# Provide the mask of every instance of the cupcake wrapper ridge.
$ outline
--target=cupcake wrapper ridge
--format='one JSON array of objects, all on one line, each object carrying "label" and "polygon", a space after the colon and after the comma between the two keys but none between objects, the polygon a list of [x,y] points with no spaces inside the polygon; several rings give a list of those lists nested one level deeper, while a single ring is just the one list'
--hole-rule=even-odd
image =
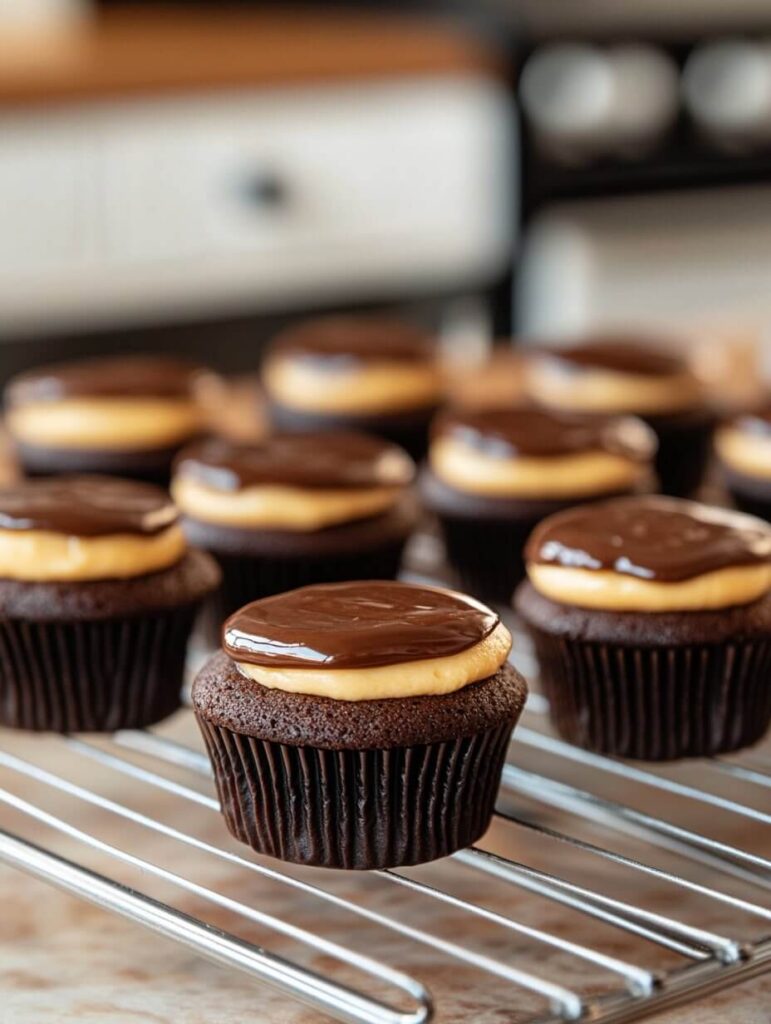
[{"label": "cupcake wrapper ridge", "polygon": [[197,606],[192,603],[161,612],[115,620],[46,622],[11,619],[0,619],[0,725],[34,731],[75,732],[109,732],[118,729],[144,727],[166,718],[180,706],[187,644]]},{"label": "cupcake wrapper ridge", "polygon": [[552,719],[559,734],[571,743],[604,754],[655,761],[708,756],[740,749],[759,741],[771,723],[771,640],[753,639],[726,644],[690,644],[655,647],[606,644],[554,636],[531,626],[545,695],[549,698]]},{"label": "cupcake wrapper ridge", "polygon": [[512,726],[511,721],[476,735],[445,742],[379,750],[336,750],[291,746],[238,734],[197,716],[213,765],[218,794],[227,826],[234,836],[258,852],[294,863],[344,869],[381,869],[420,863],[443,857],[476,841],[489,827]]}]

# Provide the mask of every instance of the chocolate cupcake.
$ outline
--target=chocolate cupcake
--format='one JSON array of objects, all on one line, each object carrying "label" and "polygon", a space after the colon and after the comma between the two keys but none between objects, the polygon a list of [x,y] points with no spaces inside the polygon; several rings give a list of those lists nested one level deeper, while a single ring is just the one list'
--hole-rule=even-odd
[{"label": "chocolate cupcake", "polygon": [[319,318],[288,330],[276,339],[268,352],[262,372],[273,424],[281,431],[312,432],[335,430],[362,430],[389,439],[405,448],[416,459],[425,453],[429,421],[442,399],[442,386],[433,340],[415,327],[396,320],[373,317],[338,317]]},{"label": "chocolate cupcake", "polygon": [[341,433],[319,435],[275,435],[252,445],[216,440],[204,441],[183,451],[175,466],[171,492],[184,515],[183,527],[191,543],[216,555],[223,574],[223,585],[216,598],[208,629],[209,639],[217,645],[224,617],[250,601],[311,583],[373,578],[392,578],[398,573],[403,547],[417,520],[417,507],[410,490],[416,469],[405,451],[383,440],[365,434]]},{"label": "chocolate cupcake", "polygon": [[194,710],[211,757],[221,806],[229,831],[257,851],[292,862],[337,868],[373,869],[420,863],[442,857],[479,839],[489,824],[511,731],[522,710],[527,692],[525,681],[506,662],[512,639],[496,614],[471,599],[450,591],[386,581],[365,581],[308,587],[248,605],[226,621],[223,648],[200,672],[193,685]]},{"label": "chocolate cupcake", "polygon": [[502,408],[471,411],[454,411],[439,415],[433,427],[428,466],[421,475],[421,490],[425,505],[438,515],[448,555],[465,588],[493,601],[509,602],[514,587],[524,575],[523,548],[531,529],[543,518],[569,505],[601,496],[629,493],[651,484],[651,463],[656,449],[655,435],[644,423],[631,417],[588,417],[531,409]]},{"label": "chocolate cupcake", "polygon": [[771,522],[771,403],[738,416],[721,426],[716,432],[715,447],[722,481],[736,504],[742,510]]},{"label": "chocolate cupcake", "polygon": [[0,490],[0,725],[61,732],[100,731],[142,727],[166,717],[179,706],[187,642],[198,605],[218,585],[219,573],[209,554],[187,550],[175,508],[162,490],[148,484],[94,476],[28,481]]},{"label": "chocolate cupcake", "polygon": [[528,373],[528,387],[534,399],[545,406],[567,411],[612,414],[632,414],[642,417],[655,432],[659,442],[656,471],[663,492],[678,496],[688,496],[694,493],[702,482],[709,457],[714,414],[707,404],[698,381],[683,358],[644,339],[601,337],[569,348],[539,350],[533,357]]},{"label": "chocolate cupcake", "polygon": [[601,753],[652,760],[707,756],[746,747],[763,737],[771,719],[771,527],[756,518],[687,501],[658,496],[619,499],[566,510],[539,524],[525,549],[529,581],[519,587],[514,605],[532,632],[554,724],[561,735],[571,742]]},{"label": "chocolate cupcake", "polygon": [[31,475],[49,475],[59,473],[106,473],[167,484],[172,460],[178,449],[204,430],[204,418],[195,391],[206,375],[199,366],[180,358],[148,355],[100,358],[53,365],[23,373],[10,381],[5,390],[6,424],[25,471]]}]

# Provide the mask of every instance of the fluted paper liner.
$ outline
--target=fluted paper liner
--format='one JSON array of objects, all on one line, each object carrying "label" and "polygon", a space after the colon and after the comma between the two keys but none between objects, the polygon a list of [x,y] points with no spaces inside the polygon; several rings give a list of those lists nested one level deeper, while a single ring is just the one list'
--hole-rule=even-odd
[{"label": "fluted paper liner", "polygon": [[334,868],[379,869],[420,863],[443,857],[476,841],[487,829],[493,810],[512,725],[511,721],[476,735],[444,742],[379,750],[334,750],[292,746],[241,735],[196,716],[211,758],[219,797],[227,827],[234,836],[257,851],[289,862]]},{"label": "fluted paper liner", "polygon": [[448,559],[458,576],[463,590],[493,602],[508,603],[516,586],[525,576],[523,549],[529,535],[540,519],[506,520],[475,519],[440,515],[439,519]]},{"label": "fluted paper liner", "polygon": [[36,731],[75,732],[139,728],[160,721],[179,708],[187,645],[196,608],[193,604],[141,616],[98,621],[40,622],[0,618],[0,725]]},{"label": "fluted paper liner", "polygon": [[654,761],[707,756],[740,749],[759,741],[771,723],[771,641],[759,639],[723,644],[695,644],[651,646],[632,646],[587,642],[551,635],[531,627],[540,666],[543,690],[550,703],[552,719],[559,734],[573,744],[601,753]]}]

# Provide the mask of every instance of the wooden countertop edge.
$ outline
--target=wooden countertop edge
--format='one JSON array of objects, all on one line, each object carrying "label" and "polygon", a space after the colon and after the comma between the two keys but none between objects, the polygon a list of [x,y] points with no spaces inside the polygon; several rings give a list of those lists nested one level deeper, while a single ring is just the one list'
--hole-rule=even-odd
[{"label": "wooden countertop edge", "polygon": [[186,11],[162,7],[148,11],[117,10],[66,29],[0,33],[0,106],[22,106],[187,92],[344,82],[350,79],[473,73],[497,76],[505,73],[503,54],[459,26],[424,17],[364,12],[295,11],[286,13],[215,9]]}]

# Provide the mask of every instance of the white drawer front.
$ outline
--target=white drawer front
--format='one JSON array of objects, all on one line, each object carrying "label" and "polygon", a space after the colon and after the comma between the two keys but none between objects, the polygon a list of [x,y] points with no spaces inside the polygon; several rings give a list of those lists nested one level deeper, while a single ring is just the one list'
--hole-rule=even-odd
[{"label": "white drawer front", "polygon": [[447,79],[282,92],[202,101],[182,100],[62,111],[44,116],[7,116],[0,123],[0,324],[15,329],[49,320],[149,317],[219,306],[260,307],[368,292],[392,293],[483,281],[502,268],[510,249],[514,219],[509,200],[514,193],[511,112],[502,88],[484,80]]}]

